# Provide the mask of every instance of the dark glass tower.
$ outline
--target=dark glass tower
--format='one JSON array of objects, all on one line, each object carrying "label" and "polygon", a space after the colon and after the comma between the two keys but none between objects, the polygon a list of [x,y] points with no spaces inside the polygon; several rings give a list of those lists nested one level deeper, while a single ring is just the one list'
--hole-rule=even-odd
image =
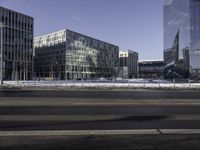
[{"label": "dark glass tower", "polygon": [[176,77],[183,78],[190,78],[188,77],[199,78],[200,76],[200,0],[165,0],[164,7],[164,60],[166,65],[164,73],[166,78]]}]

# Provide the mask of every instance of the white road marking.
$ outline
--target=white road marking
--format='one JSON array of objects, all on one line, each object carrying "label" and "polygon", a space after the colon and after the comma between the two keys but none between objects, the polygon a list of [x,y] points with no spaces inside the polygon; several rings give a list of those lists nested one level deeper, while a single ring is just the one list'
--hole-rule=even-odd
[{"label": "white road marking", "polygon": [[200,134],[200,129],[161,129],[160,131],[164,134]]},{"label": "white road marking", "polygon": [[172,103],[166,102],[146,102],[142,101],[144,102],[140,101],[142,102],[137,102],[117,103],[118,102],[114,103],[74,103],[71,105],[84,106],[157,106],[155,105],[160,106],[200,106],[200,102],[196,103],[192,102],[194,103],[190,102],[189,103],[181,102],[173,102],[175,103],[171,102]]},{"label": "white road marking", "polygon": [[0,131],[0,136],[63,136],[78,135],[76,136],[83,135],[130,135],[151,134],[160,134],[157,130],[153,129],[150,129],[146,130],[66,130],[42,131]]},{"label": "white road marking", "polygon": [[24,136],[76,136],[93,135],[150,135],[169,134],[200,134],[200,129],[159,129],[159,132],[158,129],[137,129],[135,130],[61,130],[43,131],[45,130],[37,131],[0,131],[0,137],[5,137]]}]

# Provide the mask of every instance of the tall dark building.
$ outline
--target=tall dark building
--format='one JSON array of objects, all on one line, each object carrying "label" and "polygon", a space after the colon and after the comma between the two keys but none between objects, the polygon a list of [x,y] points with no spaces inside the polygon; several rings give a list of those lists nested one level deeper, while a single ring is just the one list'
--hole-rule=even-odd
[{"label": "tall dark building", "polygon": [[199,18],[200,10],[200,0],[165,0],[164,7],[164,55],[165,67],[164,74],[166,78],[176,77],[181,78],[190,78],[188,77],[196,78],[200,78],[200,16]]},{"label": "tall dark building", "polygon": [[70,79],[75,79],[96,78],[103,77],[107,78],[116,76],[115,68],[119,65],[118,63],[119,47],[90,37],[67,29],[59,31],[49,34],[41,36],[35,38],[34,42],[35,52],[35,64],[34,68],[36,75],[36,77],[50,79],[59,79],[63,80]]},{"label": "tall dark building", "polygon": [[12,10],[6,8],[0,7],[0,46],[1,44],[0,50],[1,54],[0,56],[3,58],[0,58],[1,63],[0,68],[0,79],[9,80],[27,80],[32,79],[32,73],[33,67],[32,69],[33,44],[33,27],[34,19],[31,17]]}]

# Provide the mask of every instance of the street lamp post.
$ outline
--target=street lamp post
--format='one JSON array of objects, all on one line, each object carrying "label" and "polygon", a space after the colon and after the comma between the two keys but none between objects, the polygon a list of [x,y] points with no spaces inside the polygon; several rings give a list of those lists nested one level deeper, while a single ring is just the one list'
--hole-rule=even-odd
[{"label": "street lamp post", "polygon": [[52,81],[54,77],[53,72],[54,72],[53,67],[54,67],[52,61],[51,64],[51,73]]},{"label": "street lamp post", "polygon": [[[53,72],[58,70],[57,66],[58,64],[57,60],[55,63],[51,62],[51,72],[52,80],[54,80],[54,77],[58,78],[56,77],[56,73]],[[59,71],[59,75],[60,77],[60,73]],[[56,69],[53,68],[56,67]],[[55,76],[53,75],[55,74]]]},{"label": "street lamp post", "polygon": [[113,85],[114,87],[114,83],[115,73],[115,65],[113,61],[113,65],[112,68],[113,66],[112,71],[112,79]]},{"label": "street lamp post", "polygon": [[0,22],[1,34],[1,40],[0,41],[1,45],[0,58],[1,58],[0,63],[1,68],[0,75],[0,84],[3,85],[3,23]]}]

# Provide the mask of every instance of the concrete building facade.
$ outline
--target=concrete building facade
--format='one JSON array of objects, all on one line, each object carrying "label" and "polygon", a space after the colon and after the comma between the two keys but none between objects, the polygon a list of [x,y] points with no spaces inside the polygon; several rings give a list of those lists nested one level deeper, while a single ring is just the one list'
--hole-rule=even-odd
[{"label": "concrete building facade", "polygon": [[122,78],[136,78],[138,75],[138,53],[131,50],[121,50],[119,53],[119,65],[120,63],[119,70],[119,74],[118,76]]},{"label": "concrete building facade", "polygon": [[119,47],[90,37],[67,29],[59,31],[49,34],[37,37],[34,39],[35,55],[35,61],[34,65],[35,75],[38,78],[55,79],[64,80],[71,79],[69,80],[77,79],[98,78],[103,77],[107,78],[111,77],[116,76],[116,67],[118,67],[119,63],[118,64]]},{"label": "concrete building facade", "polygon": [[0,59],[1,63],[0,68],[0,79],[7,80],[28,80],[32,79],[33,67],[32,65],[33,61],[33,30],[34,19],[31,17],[20,13],[0,6],[0,46],[1,44],[0,51]]}]

